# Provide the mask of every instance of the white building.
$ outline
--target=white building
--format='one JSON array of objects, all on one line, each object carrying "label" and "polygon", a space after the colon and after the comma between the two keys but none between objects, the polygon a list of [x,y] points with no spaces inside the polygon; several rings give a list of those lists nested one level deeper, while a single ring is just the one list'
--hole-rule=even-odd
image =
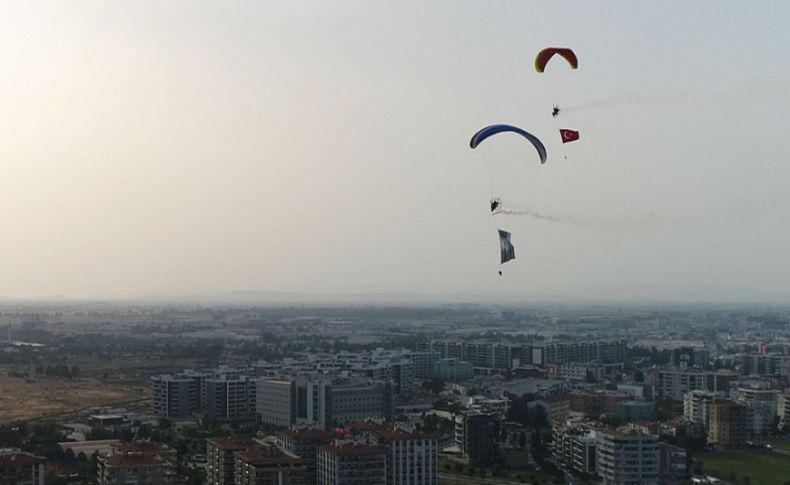
[{"label": "white building", "polygon": [[657,437],[636,432],[626,433],[615,431],[597,431],[596,470],[604,485],[629,485],[633,484],[654,485],[658,483],[659,471],[659,451]]},{"label": "white building", "polygon": [[780,428],[785,428],[790,427],[790,389],[785,389],[783,393],[779,398],[778,403],[778,409],[777,413],[780,419],[780,423],[779,424]]},{"label": "white building", "polygon": [[741,387],[737,389],[737,400],[746,405],[746,431],[747,439],[753,440],[765,438],[767,434],[771,432],[775,424],[775,420],[779,413],[779,407],[781,394],[780,390],[767,388],[767,386],[757,384],[750,387]]},{"label": "white building", "polygon": [[386,477],[385,481],[387,485],[438,485],[438,458],[439,446],[436,437],[417,432],[411,432],[396,428],[376,430],[379,445],[385,451],[386,471]]},{"label": "white building", "polygon": [[332,444],[319,447],[317,454],[317,481],[319,485],[386,485],[386,460],[384,452],[381,447],[352,443]]},{"label": "white building", "polygon": [[283,427],[287,427],[294,423],[295,417],[295,407],[296,403],[295,396],[296,389],[295,384],[288,380],[258,378],[256,386],[257,397],[256,402],[256,412],[259,423]]},{"label": "white building", "polygon": [[655,389],[659,396],[670,399],[679,401],[683,400],[685,394],[690,391],[697,390],[716,392],[728,392],[731,381],[736,377],[734,373],[725,370],[711,371],[690,368],[668,367],[655,370],[652,376]]},{"label": "white building", "polygon": [[709,414],[709,406],[715,399],[724,397],[724,393],[720,392],[712,392],[697,390],[686,393],[683,399],[684,403],[684,419],[689,422],[707,430]]}]

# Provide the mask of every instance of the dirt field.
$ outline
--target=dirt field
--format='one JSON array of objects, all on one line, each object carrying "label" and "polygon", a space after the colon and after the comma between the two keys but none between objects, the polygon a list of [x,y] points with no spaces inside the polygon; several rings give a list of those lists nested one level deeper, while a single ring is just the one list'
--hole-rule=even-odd
[{"label": "dirt field", "polygon": [[0,369],[0,424],[26,419],[37,418],[47,415],[65,413],[90,407],[143,399],[149,397],[150,389],[144,386],[102,382],[94,378],[72,380],[43,378],[39,378],[34,382],[28,382],[24,379],[8,376],[7,369]]}]

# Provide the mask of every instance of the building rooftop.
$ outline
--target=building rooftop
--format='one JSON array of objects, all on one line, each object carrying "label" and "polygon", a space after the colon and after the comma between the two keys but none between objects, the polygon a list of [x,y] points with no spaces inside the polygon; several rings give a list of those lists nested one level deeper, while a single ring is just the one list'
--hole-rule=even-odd
[{"label": "building rooftop", "polygon": [[127,467],[150,466],[161,463],[160,459],[156,456],[150,455],[127,455],[122,454],[118,455],[111,455],[106,457],[104,461],[107,465],[116,467],[120,466]]},{"label": "building rooftop", "polygon": [[273,446],[258,446],[258,447],[238,452],[235,455],[247,463],[256,466],[273,466],[275,465],[286,466],[303,465],[303,460],[296,456],[288,454]]},{"label": "building rooftop", "polygon": [[17,451],[7,452],[3,451],[0,455],[0,466],[6,466],[33,465],[43,463],[47,460],[43,457],[40,457],[27,452]]},{"label": "building rooftop", "polygon": [[384,454],[384,450],[377,446],[353,443],[345,443],[343,444],[331,444],[323,446],[322,449],[331,454],[336,455],[350,456],[351,455],[371,455]]},{"label": "building rooftop", "polygon": [[258,446],[258,443],[250,438],[244,437],[215,437],[208,440],[209,441],[218,447],[224,450],[228,450],[232,451],[237,450],[241,450]]},{"label": "building rooftop", "polygon": [[316,440],[328,440],[333,439],[337,436],[334,432],[317,428],[297,428],[299,429],[294,429],[283,432],[284,435],[297,439]]},{"label": "building rooftop", "polygon": [[57,444],[64,450],[71,449],[75,455],[79,455],[79,453],[84,453],[88,456],[92,455],[95,451],[102,455],[106,455],[112,451],[112,445],[118,444],[121,442],[115,438],[111,440],[95,440],[89,441],[61,442]]}]

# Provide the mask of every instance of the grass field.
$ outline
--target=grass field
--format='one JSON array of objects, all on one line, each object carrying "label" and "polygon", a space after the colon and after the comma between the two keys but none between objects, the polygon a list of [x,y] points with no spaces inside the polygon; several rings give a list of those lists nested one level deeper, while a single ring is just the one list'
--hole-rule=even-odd
[{"label": "grass field", "polygon": [[73,380],[42,378],[32,381],[0,374],[0,425],[11,422],[79,410],[90,407],[142,399],[151,395],[147,387],[105,382],[91,378]]},{"label": "grass field", "polygon": [[790,456],[776,453],[757,451],[720,451],[701,454],[697,456],[696,461],[701,462],[705,472],[723,479],[728,480],[737,477],[736,483],[747,483],[745,477],[749,478],[748,483],[752,485],[781,485],[790,482]]},{"label": "grass field", "polygon": [[779,449],[783,450],[787,452],[790,452],[790,442],[775,442],[771,444],[775,449]]}]

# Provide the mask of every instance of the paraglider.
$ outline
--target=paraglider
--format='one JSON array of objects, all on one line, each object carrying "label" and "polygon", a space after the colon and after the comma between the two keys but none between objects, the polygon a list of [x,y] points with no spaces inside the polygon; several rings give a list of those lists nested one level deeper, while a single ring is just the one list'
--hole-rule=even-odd
[{"label": "paraglider", "polygon": [[561,111],[558,105],[553,105],[552,116],[552,117],[556,118],[560,112]]},{"label": "paraglider", "polygon": [[490,208],[492,213],[494,213],[501,205],[502,204],[501,199],[497,198],[492,198],[490,201]]},{"label": "paraglider", "polygon": [[547,152],[543,143],[535,136],[520,128],[511,125],[501,124],[497,124],[487,126],[478,131],[470,140],[470,146],[473,150],[481,143],[488,138],[499,133],[508,132],[513,132],[519,134],[528,140],[534,146],[538,153],[540,158],[541,164],[545,164],[547,157]]},{"label": "paraglider", "polygon": [[573,70],[578,68],[578,59],[575,53],[570,48],[545,48],[538,53],[535,60],[535,68],[537,72],[542,73],[545,71],[546,66],[553,56],[558,55],[564,58]]}]

